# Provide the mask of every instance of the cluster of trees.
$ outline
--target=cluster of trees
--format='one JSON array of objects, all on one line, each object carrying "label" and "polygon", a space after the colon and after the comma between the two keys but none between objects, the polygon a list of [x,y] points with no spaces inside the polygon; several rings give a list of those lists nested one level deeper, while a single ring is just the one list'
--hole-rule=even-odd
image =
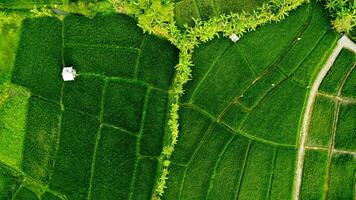
[{"label": "cluster of trees", "polygon": [[326,0],[326,7],[329,12],[332,19],[332,24],[336,31],[341,32],[343,32],[349,34],[355,34],[356,37],[356,1],[352,0]]}]

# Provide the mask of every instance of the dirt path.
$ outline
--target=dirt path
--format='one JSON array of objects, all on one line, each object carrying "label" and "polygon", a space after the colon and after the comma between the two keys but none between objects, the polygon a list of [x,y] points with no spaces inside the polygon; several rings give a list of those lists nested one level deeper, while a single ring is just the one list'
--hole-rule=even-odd
[{"label": "dirt path", "polygon": [[302,177],[304,159],[305,149],[305,143],[308,133],[308,132],[312,109],[319,87],[322,81],[331,67],[342,49],[346,48],[356,53],[356,44],[351,41],[350,39],[343,35],[339,40],[335,48],[325,64],[320,71],[311,88],[308,99],[303,119],[301,134],[301,138],[298,150],[298,155],[296,175],[294,187],[294,200],[299,200],[300,196],[300,192]]}]

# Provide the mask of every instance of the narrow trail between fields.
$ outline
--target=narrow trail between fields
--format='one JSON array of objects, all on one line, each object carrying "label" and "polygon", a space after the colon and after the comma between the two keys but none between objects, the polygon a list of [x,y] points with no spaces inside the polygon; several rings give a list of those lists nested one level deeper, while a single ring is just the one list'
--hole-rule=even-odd
[{"label": "narrow trail between fields", "polygon": [[317,77],[314,81],[309,94],[305,111],[303,118],[301,133],[301,138],[298,149],[298,154],[297,167],[294,187],[294,200],[300,200],[300,193],[302,178],[304,160],[305,150],[306,149],[305,144],[308,132],[312,109],[319,87],[322,81],[332,66],[337,57],[343,48],[348,49],[352,51],[356,54],[356,44],[352,41],[346,36],[342,36],[338,41],[337,45],[320,71]]}]

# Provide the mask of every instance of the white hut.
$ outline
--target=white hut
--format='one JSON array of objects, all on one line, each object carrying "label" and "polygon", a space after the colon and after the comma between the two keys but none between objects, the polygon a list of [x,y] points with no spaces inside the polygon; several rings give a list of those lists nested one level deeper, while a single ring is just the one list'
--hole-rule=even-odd
[{"label": "white hut", "polygon": [[229,35],[231,36],[229,37],[232,42],[237,43],[235,42],[239,41],[240,37],[239,37],[235,34],[231,34],[233,35]]},{"label": "white hut", "polygon": [[76,71],[72,68],[74,67],[64,67],[62,71],[62,76],[64,81],[72,81],[74,80],[76,76]]}]

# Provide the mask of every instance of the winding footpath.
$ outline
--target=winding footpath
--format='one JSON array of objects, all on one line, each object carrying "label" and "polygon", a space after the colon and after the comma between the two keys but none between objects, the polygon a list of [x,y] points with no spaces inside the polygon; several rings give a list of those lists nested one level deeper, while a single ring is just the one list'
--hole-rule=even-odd
[{"label": "winding footpath", "polygon": [[305,150],[305,144],[309,129],[309,125],[311,116],[312,108],[320,85],[322,81],[332,66],[335,60],[343,48],[348,49],[352,51],[356,54],[356,44],[346,36],[344,34],[338,41],[337,45],[330,56],[325,64],[320,71],[311,88],[308,99],[303,119],[301,134],[301,138],[298,149],[298,155],[296,175],[294,187],[294,200],[300,200],[300,193],[302,178],[304,160]]}]

